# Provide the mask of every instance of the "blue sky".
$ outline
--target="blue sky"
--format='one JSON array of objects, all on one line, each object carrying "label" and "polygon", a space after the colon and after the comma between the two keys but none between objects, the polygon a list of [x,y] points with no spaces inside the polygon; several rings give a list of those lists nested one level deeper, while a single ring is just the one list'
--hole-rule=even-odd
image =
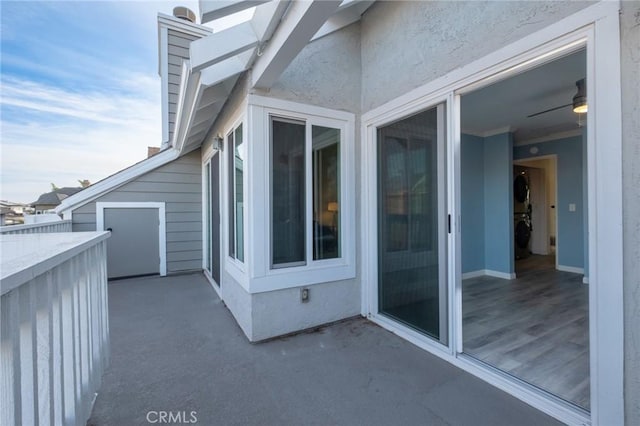
[{"label": "blue sky", "polygon": [[93,183],[146,157],[146,146],[159,146],[161,142],[160,79],[157,72],[157,12],[170,14],[175,5],[185,5],[197,12],[197,2],[193,1],[101,1],[53,1],[43,2],[2,0],[0,4],[1,25],[0,124],[1,146],[0,199],[21,202],[32,202],[42,193],[49,191],[51,181],[59,186],[77,186],[77,179],[88,179]]}]

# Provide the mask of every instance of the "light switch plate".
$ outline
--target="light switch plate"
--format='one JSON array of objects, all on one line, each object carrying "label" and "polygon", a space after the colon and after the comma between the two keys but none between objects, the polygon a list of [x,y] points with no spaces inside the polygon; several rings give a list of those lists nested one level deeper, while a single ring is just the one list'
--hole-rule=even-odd
[{"label": "light switch plate", "polygon": [[576,210],[576,204],[574,203],[570,203],[569,206],[569,211],[571,212],[575,212]]}]

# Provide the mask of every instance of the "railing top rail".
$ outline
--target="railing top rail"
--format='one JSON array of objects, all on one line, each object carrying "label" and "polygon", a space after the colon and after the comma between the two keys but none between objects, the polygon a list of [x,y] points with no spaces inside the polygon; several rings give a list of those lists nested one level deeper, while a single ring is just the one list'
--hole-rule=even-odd
[{"label": "railing top rail", "polygon": [[49,233],[25,234],[8,234],[0,235],[0,285],[1,295],[3,295],[82,252],[109,237],[110,232],[106,231],[101,232]]},{"label": "railing top rail", "polygon": [[72,220],[62,220],[60,221],[44,222],[40,223],[28,224],[16,225],[0,226],[0,234],[8,232],[14,232],[23,230],[32,229],[51,226],[54,225],[71,224]]}]

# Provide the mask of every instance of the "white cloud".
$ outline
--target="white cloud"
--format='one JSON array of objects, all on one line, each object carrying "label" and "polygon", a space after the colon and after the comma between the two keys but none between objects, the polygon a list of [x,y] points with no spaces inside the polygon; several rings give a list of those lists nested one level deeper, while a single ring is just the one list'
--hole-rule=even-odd
[{"label": "white cloud", "polygon": [[10,78],[3,79],[2,92],[3,114],[1,122],[2,142],[1,149],[0,198],[25,202],[33,201],[40,194],[49,190],[51,181],[60,186],[77,186],[77,179],[88,179],[95,182],[146,157],[146,146],[157,146],[161,143],[159,80],[142,75],[132,74],[122,79],[117,87],[111,87],[109,91],[74,93],[52,86],[22,79]]}]

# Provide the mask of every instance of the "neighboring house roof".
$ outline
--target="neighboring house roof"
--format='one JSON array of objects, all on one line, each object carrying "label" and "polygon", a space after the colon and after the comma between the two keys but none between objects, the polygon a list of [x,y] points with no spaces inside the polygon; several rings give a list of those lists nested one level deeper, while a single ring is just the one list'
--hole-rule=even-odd
[{"label": "neighboring house roof", "polygon": [[176,159],[179,157],[179,151],[170,148],[160,152],[112,175],[102,180],[63,200],[55,209],[55,213],[60,214],[70,211],[90,202],[116,188],[127,183],[136,178]]},{"label": "neighboring house roof", "polygon": [[76,187],[65,187],[40,195],[39,199],[30,204],[34,206],[41,205],[50,205],[55,206],[59,205],[61,201],[76,193],[80,192],[84,188]]}]

